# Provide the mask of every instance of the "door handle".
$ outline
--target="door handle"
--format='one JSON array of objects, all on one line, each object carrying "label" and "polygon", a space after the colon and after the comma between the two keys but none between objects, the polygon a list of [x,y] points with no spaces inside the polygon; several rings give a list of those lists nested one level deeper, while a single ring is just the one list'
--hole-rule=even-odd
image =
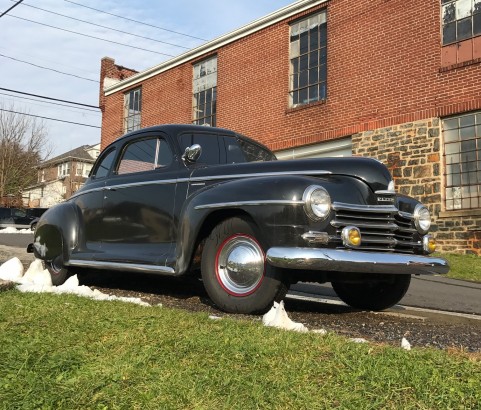
[{"label": "door handle", "polygon": [[110,191],[116,191],[117,189],[113,187],[106,187],[105,190]]}]

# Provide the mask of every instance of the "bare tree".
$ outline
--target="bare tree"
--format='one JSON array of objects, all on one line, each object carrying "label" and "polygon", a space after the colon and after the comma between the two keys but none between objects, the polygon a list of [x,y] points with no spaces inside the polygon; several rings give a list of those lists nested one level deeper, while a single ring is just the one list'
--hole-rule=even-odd
[{"label": "bare tree", "polygon": [[21,111],[12,105],[6,108],[0,103],[0,108],[5,111],[0,111],[0,202],[6,198],[10,198],[21,199],[21,191],[25,188],[37,182],[37,172],[35,168],[40,162],[46,158],[50,150],[47,144],[47,133],[45,125],[35,119],[22,114],[14,113]]}]

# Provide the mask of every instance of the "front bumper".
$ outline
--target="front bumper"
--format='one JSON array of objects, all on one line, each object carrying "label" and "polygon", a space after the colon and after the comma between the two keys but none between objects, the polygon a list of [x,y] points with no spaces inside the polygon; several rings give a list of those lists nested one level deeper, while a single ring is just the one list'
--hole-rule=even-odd
[{"label": "front bumper", "polygon": [[449,264],[443,259],[424,256],[391,253],[367,252],[338,249],[304,248],[274,247],[267,250],[267,260],[269,264],[275,267],[302,270],[316,270],[326,272],[337,272],[342,273],[347,272],[363,274],[367,273],[384,274],[446,274],[449,270]]}]

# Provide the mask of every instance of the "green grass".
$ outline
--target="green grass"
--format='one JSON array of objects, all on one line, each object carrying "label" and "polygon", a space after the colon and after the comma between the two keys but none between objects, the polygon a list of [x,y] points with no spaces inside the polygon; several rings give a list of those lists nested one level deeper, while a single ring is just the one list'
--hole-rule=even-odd
[{"label": "green grass", "polygon": [[450,271],[447,276],[449,278],[481,282],[481,257],[476,255],[470,255],[450,254],[438,253],[434,255],[445,259],[449,262],[450,266]]},{"label": "green grass", "polygon": [[324,409],[404,409],[477,408],[481,402],[481,357],[458,352],[417,349],[408,352],[397,348],[368,344],[356,344],[334,335],[301,334],[263,327],[260,323],[228,319],[212,320],[205,314],[193,313],[157,307],[146,307],[120,302],[99,302],[68,295],[24,294],[13,290],[0,293],[0,409]]}]

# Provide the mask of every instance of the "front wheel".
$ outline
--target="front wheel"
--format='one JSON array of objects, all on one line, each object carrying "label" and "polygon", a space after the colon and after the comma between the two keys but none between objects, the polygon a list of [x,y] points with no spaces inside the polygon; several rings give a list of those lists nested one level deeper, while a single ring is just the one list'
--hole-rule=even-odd
[{"label": "front wheel", "polygon": [[386,309],[398,303],[405,295],[409,287],[411,279],[411,275],[381,275],[377,278],[370,278],[363,282],[333,281],[331,283],[334,290],[341,300],[350,306],[358,309],[378,311]]},{"label": "front wheel", "polygon": [[63,265],[63,258],[60,256],[58,256],[51,261],[43,261],[45,269],[47,269],[50,274],[52,283],[54,286],[58,286],[64,284],[68,277],[68,272],[67,268]]},{"label": "front wheel", "polygon": [[202,255],[201,270],[202,277],[205,288],[212,301],[220,308],[225,311],[235,313],[257,313],[264,312],[272,305],[273,301],[280,301],[287,292],[286,282],[281,272],[266,263],[265,254],[265,249],[257,237],[253,224],[249,220],[238,217],[225,220],[214,228],[206,241]]}]

